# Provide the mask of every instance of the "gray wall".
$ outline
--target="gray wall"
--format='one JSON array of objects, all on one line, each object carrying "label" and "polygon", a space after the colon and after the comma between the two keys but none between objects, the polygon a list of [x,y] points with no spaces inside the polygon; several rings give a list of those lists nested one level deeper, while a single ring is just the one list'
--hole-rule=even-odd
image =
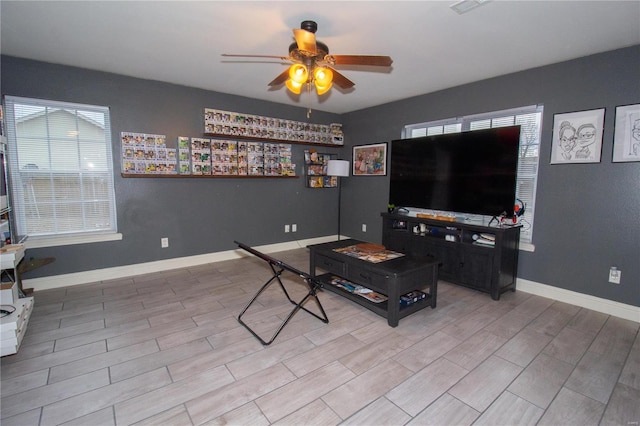
[{"label": "gray wall", "polygon": [[[206,107],[306,122],[306,109],[152,81],[2,56],[2,94],[110,106],[113,146],[116,175],[115,179],[118,231],[123,234],[123,241],[97,243],[27,250],[27,257],[55,257],[57,261],[26,274],[25,278],[55,275],[222,251],[235,248],[234,239],[250,245],[260,245],[337,234],[337,189],[307,189],[302,178],[121,178],[120,173],[120,132],[125,131],[167,135],[167,142],[175,144],[177,136],[203,137],[203,112]],[[336,153],[338,148],[292,145],[297,176],[303,175],[303,150],[315,147],[320,152]],[[311,122],[318,123],[341,122],[338,115],[312,111]],[[297,223],[297,233],[284,233],[284,224]],[[161,237],[169,237],[169,248],[160,248]]]},{"label": "gray wall", "polygon": [[[633,305],[640,306],[640,163],[612,163],[615,106],[640,103],[640,45],[628,48],[486,80],[343,115],[342,120],[347,145],[343,150],[343,155],[350,155],[350,145],[391,141],[400,138],[402,127],[409,124],[543,103],[544,111],[533,240],[535,252],[520,252],[519,277],[528,280]],[[597,164],[550,165],[553,114],[600,108],[606,108],[601,162]],[[381,212],[386,210],[389,182],[388,177],[352,177],[343,181],[343,232],[354,237],[381,242]],[[617,266],[622,272],[622,283],[618,285],[608,283],[608,271],[611,266]],[[367,233],[360,231],[363,223],[367,223]]]},{"label": "gray wall", "polygon": [[[313,111],[312,122],[342,122],[347,146],[342,149],[319,149],[328,152],[339,152],[341,158],[351,159],[351,145],[390,141],[399,138],[403,125],[534,104],[544,104],[543,131],[533,241],[536,252],[520,252],[519,278],[633,305],[640,307],[640,163],[611,163],[615,106],[640,102],[640,45],[628,48],[494,78],[339,116]],[[119,228],[124,241],[31,250],[27,256],[57,258],[56,262],[32,272],[29,277],[52,275],[233,249],[233,239],[256,245],[336,234],[337,191],[305,189],[303,179],[124,179],[116,177]],[[202,109],[208,107],[305,121],[305,109],[127,77],[2,57],[2,93],[111,106],[115,153],[119,152],[118,135],[122,130],[166,134],[170,141],[179,135],[196,136],[202,135]],[[605,126],[601,163],[594,164],[549,165],[553,114],[606,107]],[[342,233],[371,242],[381,242],[381,212],[387,208],[388,177],[351,177],[342,180]],[[614,265],[622,270],[622,285],[607,283],[609,266]],[[301,175],[303,145],[294,145],[294,160]],[[285,223],[298,223],[298,234],[285,234],[282,230]],[[160,249],[159,238],[170,237],[170,249]],[[367,224],[367,233],[361,231],[361,224]]]}]

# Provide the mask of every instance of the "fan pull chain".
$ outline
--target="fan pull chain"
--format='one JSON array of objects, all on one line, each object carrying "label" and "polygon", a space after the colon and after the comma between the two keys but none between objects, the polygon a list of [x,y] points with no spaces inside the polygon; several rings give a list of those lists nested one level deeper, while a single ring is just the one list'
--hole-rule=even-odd
[{"label": "fan pull chain", "polygon": [[308,102],[307,119],[310,119],[311,113],[311,84],[307,82]]}]

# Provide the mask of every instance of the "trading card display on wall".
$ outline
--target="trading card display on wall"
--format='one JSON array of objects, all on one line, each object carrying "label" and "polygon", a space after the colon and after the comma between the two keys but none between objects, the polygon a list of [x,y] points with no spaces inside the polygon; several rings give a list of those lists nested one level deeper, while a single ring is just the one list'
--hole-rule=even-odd
[{"label": "trading card display on wall", "polygon": [[259,142],[247,142],[248,156],[248,175],[264,175],[264,149],[263,151],[264,144]]},{"label": "trading card display on wall", "polygon": [[177,137],[177,148],[167,148],[165,136],[126,132],[121,132],[122,150],[122,174],[166,174],[233,176],[295,176],[295,166],[292,162],[292,150],[290,144],[211,139],[195,137]]},{"label": "trading card display on wall", "polygon": [[121,135],[122,163],[122,173],[143,173],[146,168],[145,160],[144,139],[144,135],[134,133],[122,132]]},{"label": "trading card display on wall", "polygon": [[166,169],[168,174],[173,174],[177,173],[177,158],[176,149],[168,148],[167,149],[167,167]]},{"label": "trading card display on wall", "polygon": [[287,144],[279,144],[279,156],[280,174],[284,176],[295,176],[295,164],[292,163],[292,152],[291,145]]},{"label": "trading card display on wall", "polygon": [[245,136],[265,139],[289,141],[295,141],[301,143],[315,143],[343,145],[344,143],[341,125],[337,124],[325,125],[301,122],[254,115],[250,115],[213,109],[205,108],[204,117],[205,133],[215,135],[238,136]]},{"label": "trading card display on wall", "polygon": [[305,167],[306,171],[305,172],[307,181],[306,183],[307,187],[314,188],[328,188],[337,187],[338,181],[336,176],[326,176],[328,163],[331,158],[331,154],[320,154],[314,149],[304,151]]},{"label": "trading card display on wall", "polygon": [[308,174],[313,175],[326,175],[326,170],[327,164],[330,159],[330,155],[323,155],[313,150],[310,152],[305,150],[305,160],[309,165],[309,169]]},{"label": "trading card display on wall", "polygon": [[322,188],[323,186],[323,176],[310,176],[309,175],[308,180],[309,187],[314,188]]},{"label": "trading card display on wall", "polygon": [[121,132],[122,159],[122,173],[153,174],[172,174],[176,173],[176,149],[166,147],[166,135],[155,135],[127,132]]},{"label": "trading card display on wall", "polygon": [[155,141],[153,138],[145,136],[144,141],[145,170],[145,173],[150,174],[155,174],[157,171],[157,163],[156,146]]},{"label": "trading card display on wall", "polygon": [[330,158],[328,155],[325,160],[325,156],[314,151],[310,152],[305,150],[305,160],[308,165],[307,170],[307,174],[311,176],[322,176],[326,174],[326,170],[327,162]]},{"label": "trading card display on wall", "polygon": [[247,142],[243,141],[238,141],[237,149],[238,151],[238,175],[248,175],[248,151]]},{"label": "trading card display on wall", "polygon": [[177,137],[178,153],[178,172],[181,174],[191,174],[191,165],[190,158],[191,160],[190,151],[190,146],[189,137]]},{"label": "trading card display on wall", "polygon": [[308,176],[308,186],[312,188],[330,188],[337,187],[337,177],[333,176]]},{"label": "trading card display on wall", "polygon": [[313,176],[320,176],[324,175],[324,166],[320,165],[309,165],[308,170],[308,175]]},{"label": "trading card display on wall", "polygon": [[135,151],[134,147],[126,146],[123,138],[122,149],[122,173],[136,173],[135,160]]},{"label": "trading card display on wall", "polygon": [[339,179],[335,176],[324,176],[323,181],[323,187],[328,187],[330,188],[337,187],[337,179]]},{"label": "trading card display on wall", "polygon": [[263,147],[264,151],[264,174],[267,176],[276,176],[280,175],[280,169],[279,144],[273,143],[264,143]]},{"label": "trading card display on wall", "polygon": [[344,141],[344,138],[342,129],[342,125],[337,123],[332,123],[330,126],[330,130],[332,141],[332,143],[340,145],[343,145]]},{"label": "trading card display on wall", "polygon": [[191,153],[192,175],[211,175],[211,143],[209,139],[199,138],[191,138]]},{"label": "trading card display on wall", "polygon": [[212,174],[217,175],[238,175],[238,157],[237,142],[230,140],[214,140],[211,141],[212,165]]},{"label": "trading card display on wall", "polygon": [[156,144],[155,153],[156,160],[155,165],[155,172],[161,174],[172,174],[176,173],[176,148],[167,148],[166,143],[166,139],[164,136],[161,138],[156,138],[155,141]]}]

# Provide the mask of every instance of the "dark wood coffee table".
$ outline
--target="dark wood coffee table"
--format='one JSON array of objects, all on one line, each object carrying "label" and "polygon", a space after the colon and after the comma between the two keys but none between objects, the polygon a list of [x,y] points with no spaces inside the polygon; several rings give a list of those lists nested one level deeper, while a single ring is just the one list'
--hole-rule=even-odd
[{"label": "dark wood coffee table", "polygon": [[[310,274],[323,283],[323,288],[345,297],[387,319],[390,326],[396,327],[400,319],[427,307],[435,308],[436,304],[438,273],[438,261],[431,257],[404,256],[376,263],[360,259],[347,254],[336,252],[335,249],[351,246],[363,243],[362,241],[349,239],[339,241],[307,246],[310,250]],[[388,300],[380,303],[375,303],[357,294],[351,293],[330,283],[335,276],[388,296]],[[425,290],[426,297],[408,306],[401,305],[400,300],[401,295],[415,290]],[[320,269],[325,272],[317,276],[316,268]]]}]

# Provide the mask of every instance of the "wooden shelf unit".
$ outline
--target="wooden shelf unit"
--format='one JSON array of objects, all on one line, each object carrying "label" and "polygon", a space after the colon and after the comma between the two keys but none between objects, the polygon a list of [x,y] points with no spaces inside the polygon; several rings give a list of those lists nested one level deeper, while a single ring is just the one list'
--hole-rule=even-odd
[{"label": "wooden shelf unit", "polygon": [[387,249],[414,255],[427,255],[440,261],[439,278],[457,284],[488,293],[495,300],[499,300],[501,294],[509,290],[515,291],[517,274],[520,231],[521,226],[486,226],[421,218],[397,213],[382,213],[383,221],[383,244]]}]

